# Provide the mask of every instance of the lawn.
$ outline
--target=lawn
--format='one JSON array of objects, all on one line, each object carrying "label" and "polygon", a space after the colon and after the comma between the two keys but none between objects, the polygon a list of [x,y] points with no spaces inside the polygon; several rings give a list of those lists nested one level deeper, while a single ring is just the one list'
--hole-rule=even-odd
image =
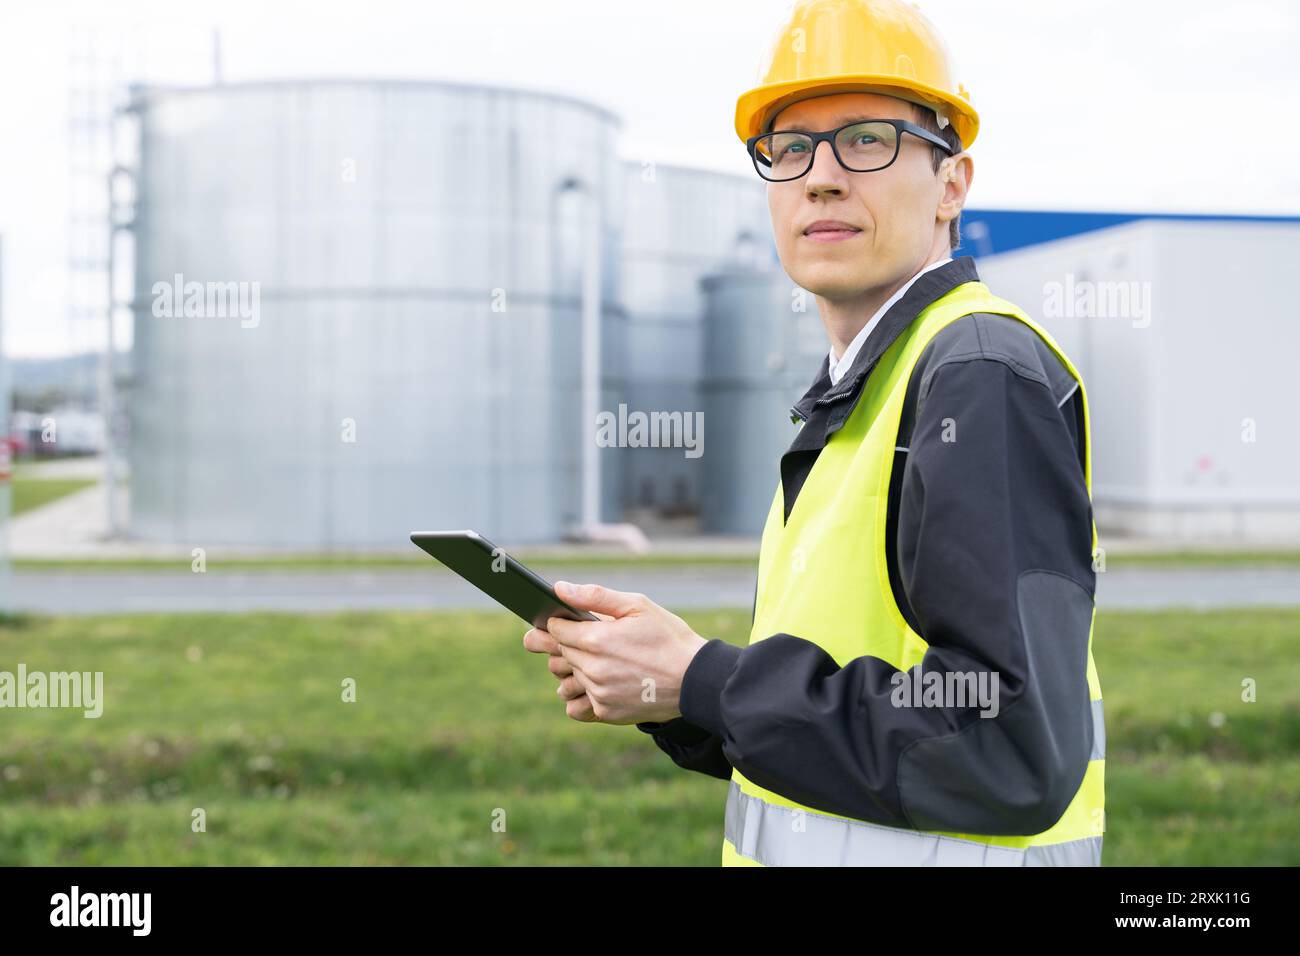
[{"label": "lawn", "polygon": [[16,475],[12,480],[11,514],[16,516],[97,484],[96,480],[71,478],[55,479],[24,478]]},{"label": "lawn", "polygon": [[[726,783],[679,770],[635,728],[580,725],[565,718],[542,659],[521,650],[522,624],[498,613],[350,613],[304,617],[287,614],[21,617],[0,622],[0,669],[103,671],[106,702],[99,720],[72,710],[0,710],[0,864],[716,864]],[[1107,864],[1300,864],[1300,611],[1099,614],[1094,648],[1108,707]],[[702,634],[744,642],[748,610],[684,614]],[[1242,679],[1257,680],[1258,702],[1240,701]],[[356,681],[356,703],[342,701],[342,682]],[[206,832],[191,832],[196,807],[206,814]]]}]

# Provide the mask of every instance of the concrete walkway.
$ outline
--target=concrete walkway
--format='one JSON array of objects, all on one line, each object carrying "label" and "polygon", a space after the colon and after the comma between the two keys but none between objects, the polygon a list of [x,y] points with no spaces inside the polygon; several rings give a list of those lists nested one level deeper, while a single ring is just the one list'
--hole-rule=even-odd
[{"label": "concrete walkway", "polygon": [[[161,548],[148,546],[123,548],[103,540],[107,522],[107,496],[101,483],[59,498],[41,507],[30,510],[10,519],[8,530],[9,554],[15,558],[97,558],[139,556],[170,556],[179,554],[179,548]],[[124,515],[128,497],[128,490],[119,486],[118,501]]]},{"label": "concrete walkway", "polygon": [[[489,599],[450,572],[432,569],[424,573],[390,569],[371,572],[274,570],[242,572],[38,571],[14,571],[11,592],[15,610],[59,614],[138,612],[230,612],[270,610],[302,613],[368,609],[448,610],[496,607]],[[1215,608],[1265,606],[1300,607],[1300,567],[1252,568],[1114,569],[1098,576],[1098,607],[1105,609]],[[673,611],[712,608],[751,608],[756,570],[748,566],[709,565],[639,568],[565,566],[552,568],[540,563],[536,569],[549,580],[593,581],[622,590],[641,591]]]}]

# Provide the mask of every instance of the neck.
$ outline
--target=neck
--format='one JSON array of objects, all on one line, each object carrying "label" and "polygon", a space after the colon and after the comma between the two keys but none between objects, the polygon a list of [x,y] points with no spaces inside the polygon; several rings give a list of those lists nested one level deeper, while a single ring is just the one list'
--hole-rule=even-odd
[{"label": "neck", "polygon": [[817,297],[818,309],[836,358],[841,358],[851,342],[888,299],[923,269],[935,262],[950,257],[951,252],[933,252],[917,267],[883,285],[865,290],[849,298],[831,300],[821,296]]}]

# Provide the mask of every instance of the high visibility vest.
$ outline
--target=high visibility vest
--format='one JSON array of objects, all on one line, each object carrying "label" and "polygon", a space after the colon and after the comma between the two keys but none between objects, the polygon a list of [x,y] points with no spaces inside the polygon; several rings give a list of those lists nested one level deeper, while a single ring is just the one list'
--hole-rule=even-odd
[{"label": "high visibility vest", "polygon": [[[820,451],[786,523],[783,492],[779,481],[762,535],[751,644],[775,633],[788,633],[818,644],[841,666],[863,655],[875,656],[904,672],[920,664],[929,645],[909,625],[895,602],[888,575],[886,529],[889,482],[905,394],[911,373],[925,347],[943,327],[974,312],[1005,314],[1026,323],[1048,344],[1077,381],[1084,412],[1085,478],[1091,498],[1091,452],[1086,393],[1079,373],[1051,336],[1015,305],[992,294],[983,282],[973,281],[959,285],[927,307],[891,345],[868,376],[854,411]],[[1092,654],[1092,622],[1088,637],[1087,678],[1095,744],[1083,780],[1063,815],[1050,829],[1034,835],[988,835],[908,829],[844,817],[808,807],[758,786],[733,769],[727,802],[723,865],[1099,865],[1104,827],[1104,726],[1101,691]],[[1092,552],[1096,554],[1096,523],[1092,527]]]}]

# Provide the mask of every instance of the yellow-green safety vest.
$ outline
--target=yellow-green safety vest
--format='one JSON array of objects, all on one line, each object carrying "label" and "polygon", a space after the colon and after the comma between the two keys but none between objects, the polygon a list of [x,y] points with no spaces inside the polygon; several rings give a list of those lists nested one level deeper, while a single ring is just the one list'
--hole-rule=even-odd
[{"label": "yellow-green safety vest", "polygon": [[[1091,498],[1091,451],[1087,399],[1080,374],[1049,334],[1013,304],[992,294],[983,282],[971,281],[956,287],[924,309],[882,355],[852,413],[821,449],[786,522],[783,490],[779,481],[762,534],[751,644],[775,633],[793,634],[821,646],[840,666],[867,654],[906,672],[922,662],[928,643],[910,627],[893,598],[885,549],[889,484],[904,399],[913,368],[930,340],[949,323],[974,312],[1009,315],[1027,324],[1049,345],[1078,383],[1084,414],[1085,480]],[[727,802],[722,862],[727,865],[1099,865],[1104,827],[1104,726],[1101,691],[1092,653],[1092,623],[1088,638],[1087,678],[1094,734],[1093,750],[1083,781],[1059,821],[1041,833],[1009,836],[914,830],[845,817],[810,808],[758,786],[733,769]],[[1095,555],[1098,535],[1093,521],[1091,548]]]}]

